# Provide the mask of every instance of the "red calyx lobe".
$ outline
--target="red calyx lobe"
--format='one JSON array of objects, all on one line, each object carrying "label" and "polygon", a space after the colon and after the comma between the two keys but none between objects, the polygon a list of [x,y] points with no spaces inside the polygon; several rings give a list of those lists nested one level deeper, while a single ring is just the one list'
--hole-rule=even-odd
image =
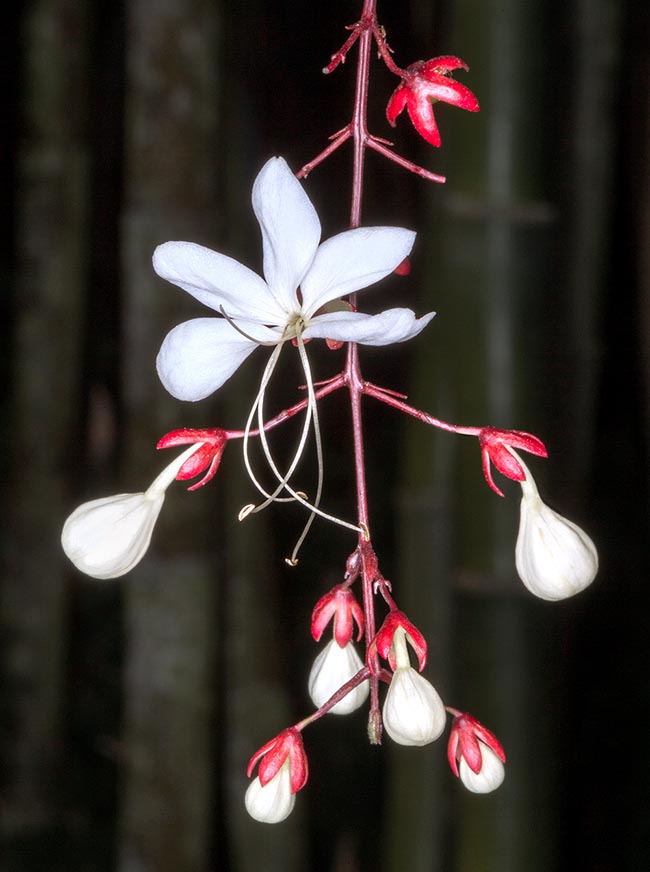
[{"label": "red calyx lobe", "polygon": [[525,472],[520,462],[510,449],[515,448],[543,457],[548,457],[547,450],[543,442],[535,436],[521,431],[507,430],[501,430],[490,427],[484,427],[478,435],[479,441],[481,447],[483,468],[485,477],[489,485],[498,495],[503,496],[502,492],[494,483],[491,472],[490,461],[505,476],[515,481],[521,481],[525,479]]},{"label": "red calyx lobe", "polygon": [[394,671],[396,666],[392,650],[393,637],[398,628],[402,628],[405,632],[407,640],[417,655],[420,673],[426,664],[427,656],[427,644],[423,635],[410,621],[402,611],[395,609],[388,614],[379,630],[370,644],[368,651],[367,664],[372,670],[372,662],[376,653],[388,662]]},{"label": "red calyx lobe", "polygon": [[265,786],[278,772],[288,758],[290,763],[291,783],[292,793],[296,793],[306,784],[308,777],[308,763],[300,733],[296,728],[292,727],[286,729],[259,749],[250,759],[247,770],[247,775],[249,779],[256,764],[260,760],[258,775],[261,785]]},{"label": "red calyx lobe", "polygon": [[456,69],[470,69],[461,59],[454,56],[442,56],[426,61],[419,61],[409,66],[402,74],[402,81],[389,100],[386,111],[387,118],[391,126],[395,126],[396,119],[405,107],[416,130],[430,144],[437,147],[441,144],[440,136],[433,111],[433,102],[443,102],[474,112],[479,110],[478,100],[471,90],[451,77],[451,72]]},{"label": "red calyx lobe", "polygon": [[329,621],[333,618],[334,624],[334,638],[339,646],[343,648],[351,641],[354,630],[354,623],[356,622],[358,629],[357,641],[361,639],[363,632],[363,611],[349,588],[343,585],[338,585],[322,597],[316,604],[312,613],[311,631],[314,639],[319,641]]},{"label": "red calyx lobe", "polygon": [[449,764],[454,774],[459,777],[458,763],[462,757],[474,773],[478,774],[482,766],[482,758],[479,741],[491,749],[504,764],[506,759],[503,747],[494,734],[486,728],[469,713],[460,713],[454,717],[450,734],[447,751]]},{"label": "red calyx lobe", "polygon": [[219,428],[207,429],[197,429],[184,428],[166,433],[157,444],[157,449],[173,447],[186,444],[196,443],[200,446],[185,462],[177,474],[176,479],[181,481],[193,478],[206,471],[202,479],[187,489],[191,491],[203,486],[210,481],[218,469],[228,438],[227,432]]}]

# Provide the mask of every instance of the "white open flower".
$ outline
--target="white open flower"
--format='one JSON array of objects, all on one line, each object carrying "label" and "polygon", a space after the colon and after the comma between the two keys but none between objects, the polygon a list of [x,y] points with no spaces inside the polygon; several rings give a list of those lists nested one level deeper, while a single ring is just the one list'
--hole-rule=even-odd
[{"label": "white open flower", "polygon": [[167,487],[172,483],[183,464],[199,447],[200,443],[191,446],[164,469],[144,493],[121,494],[94,500],[82,504],[69,516],[64,525],[61,538],[63,550],[76,568],[95,579],[110,579],[126,574],[140,561],[148,549],[155,524],[162,507]]},{"label": "white open flower", "polygon": [[399,627],[395,633],[392,645],[396,666],[385,700],[382,714],[384,726],[389,736],[397,743],[410,746],[422,746],[434,741],[440,737],[446,725],[447,715],[443,701],[433,686],[410,665],[404,629]]},{"label": "white open flower", "polygon": [[245,806],[251,817],[260,822],[267,823],[278,823],[284,820],[293,810],[295,803],[295,796],[291,788],[291,773],[289,757],[274,776],[263,787],[257,775],[247,789],[245,796]]},{"label": "white open flower", "polygon": [[580,527],[558,514],[543,503],[530,472],[524,467],[527,477],[521,482],[522,492],[519,533],[516,545],[516,568],[523,583],[533,594],[545,600],[556,601],[570,597],[585,589],[594,579],[598,569],[598,554],[593,541]]},{"label": "white open flower", "polygon": [[[342,649],[333,638],[318,655],[315,660],[309,675],[308,688],[310,696],[315,706],[319,708],[338,690],[351,679],[364,667],[353,644],[349,642]],[[353,689],[330,709],[330,713],[342,715],[349,714],[362,706],[369,694],[369,684],[366,680]]]},{"label": "white open flower", "polygon": [[503,781],[505,776],[505,766],[494,751],[485,744],[479,740],[478,744],[481,755],[481,767],[478,773],[474,772],[462,756],[459,762],[458,774],[465,787],[473,793],[488,793],[497,789]]},{"label": "white open flower", "polygon": [[165,388],[177,399],[195,401],[202,399],[220,387],[261,342],[276,345],[290,338],[323,338],[374,345],[384,345],[407,340],[418,334],[434,316],[431,312],[418,320],[410,309],[396,308],[374,315],[348,311],[321,312],[327,304],[378,281],[393,271],[411,251],[416,234],[403,228],[387,227],[361,228],[345,231],[320,244],[321,226],[316,212],[303,188],[282,158],[269,159],[255,180],[252,196],[253,207],[262,231],[264,279],[232,258],[190,242],[167,242],[156,249],[153,259],[154,270],[163,278],[175,284],[224,317],[195,319],[178,325],[165,338],[157,359],[158,373]]}]

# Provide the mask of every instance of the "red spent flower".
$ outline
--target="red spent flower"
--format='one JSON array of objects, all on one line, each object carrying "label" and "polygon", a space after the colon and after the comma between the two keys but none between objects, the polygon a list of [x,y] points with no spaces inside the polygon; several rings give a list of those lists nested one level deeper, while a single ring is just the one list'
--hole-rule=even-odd
[{"label": "red spent flower", "polygon": [[402,74],[402,81],[390,98],[386,111],[388,121],[394,128],[397,118],[405,107],[416,130],[430,144],[437,147],[441,144],[440,134],[434,117],[433,104],[437,102],[444,102],[474,112],[479,110],[478,100],[470,89],[453,79],[451,75],[453,70],[461,68],[467,71],[469,67],[459,58],[452,56],[442,56],[426,61],[419,61],[409,66]]},{"label": "red spent flower", "polygon": [[404,630],[407,640],[417,655],[420,673],[426,664],[427,654],[427,644],[423,635],[410,621],[402,611],[395,609],[388,614],[379,630],[369,645],[367,659],[368,666],[372,669],[372,662],[376,654],[389,661],[391,668],[395,672],[396,664],[392,648],[393,639],[396,631],[400,628]]},{"label": "red spent flower", "polygon": [[258,773],[260,783],[263,787],[276,775],[288,758],[290,767],[291,779],[291,790],[294,794],[304,787],[308,778],[308,763],[300,732],[294,727],[286,729],[259,749],[250,759],[247,770],[247,777],[251,777],[255,765],[260,761]]},{"label": "red spent flower", "polygon": [[357,642],[361,639],[363,632],[363,611],[349,588],[342,585],[337,585],[320,599],[315,606],[312,613],[311,632],[315,641],[319,641],[326,626],[333,617],[334,624],[334,638],[341,649],[351,641],[354,630],[354,621],[358,628]]},{"label": "red spent flower", "polygon": [[207,470],[202,479],[187,489],[192,491],[207,484],[214,476],[218,468],[227,442],[229,437],[227,432],[219,428],[207,429],[195,429],[183,428],[168,433],[160,439],[156,447],[160,449],[191,443],[202,443],[200,447],[194,452],[182,466],[176,476],[177,480],[187,480],[195,477]]},{"label": "red spent flower", "polygon": [[510,449],[515,448],[546,458],[548,454],[543,442],[535,436],[521,431],[501,430],[490,427],[484,427],[478,435],[482,453],[482,462],[484,474],[489,486],[499,495],[503,496],[502,492],[493,481],[490,463],[494,463],[495,467],[505,476],[515,481],[523,481],[526,477],[524,469],[516,456]]}]

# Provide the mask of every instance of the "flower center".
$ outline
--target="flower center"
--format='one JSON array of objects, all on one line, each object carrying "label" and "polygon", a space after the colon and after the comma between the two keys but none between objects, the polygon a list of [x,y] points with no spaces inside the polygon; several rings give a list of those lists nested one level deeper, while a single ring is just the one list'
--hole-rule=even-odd
[{"label": "flower center", "polygon": [[286,338],[291,339],[301,336],[307,325],[307,322],[302,311],[292,313],[288,316],[285,331]]}]

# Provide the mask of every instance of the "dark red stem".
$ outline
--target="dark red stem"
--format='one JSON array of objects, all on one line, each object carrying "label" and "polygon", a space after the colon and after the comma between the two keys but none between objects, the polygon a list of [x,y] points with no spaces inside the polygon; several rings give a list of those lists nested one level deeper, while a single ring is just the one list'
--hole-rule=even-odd
[{"label": "dark red stem", "polygon": [[422,422],[443,430],[461,435],[478,436],[485,427],[465,427],[449,423],[437,418],[406,403],[392,392],[387,391],[368,382],[363,382],[363,393],[373,397],[398,410],[414,417]]},{"label": "dark red stem", "polygon": [[[361,556],[361,572],[366,652],[376,632],[373,585],[377,560],[369,561],[368,556],[370,533],[365,466],[361,403],[363,392],[363,382],[356,343],[349,343],[344,374],[350,398],[355,466],[358,523],[364,532],[359,535],[359,549]],[[364,159],[369,137],[367,127],[367,107],[372,29],[367,26],[360,35],[353,118],[351,125],[353,140],[353,173],[350,218],[350,228],[360,227],[362,210]],[[381,744],[381,721],[377,674],[379,670],[377,662],[373,662],[370,680],[370,708],[368,726],[369,739],[372,744]],[[364,0],[362,20],[376,26],[376,0]],[[349,301],[356,306],[356,293]]]},{"label": "dark red stem", "polygon": [[[307,407],[309,403],[309,399],[305,398],[292,406],[282,411],[272,418],[265,422],[264,427],[265,432],[274,428],[285,421],[291,418]],[[346,382],[344,374],[341,373],[328,381],[314,393],[316,401],[345,386]],[[240,430],[231,430],[226,431],[227,439],[235,439],[244,437],[246,431]],[[259,435],[259,429],[251,429],[248,436],[255,436]]]}]

